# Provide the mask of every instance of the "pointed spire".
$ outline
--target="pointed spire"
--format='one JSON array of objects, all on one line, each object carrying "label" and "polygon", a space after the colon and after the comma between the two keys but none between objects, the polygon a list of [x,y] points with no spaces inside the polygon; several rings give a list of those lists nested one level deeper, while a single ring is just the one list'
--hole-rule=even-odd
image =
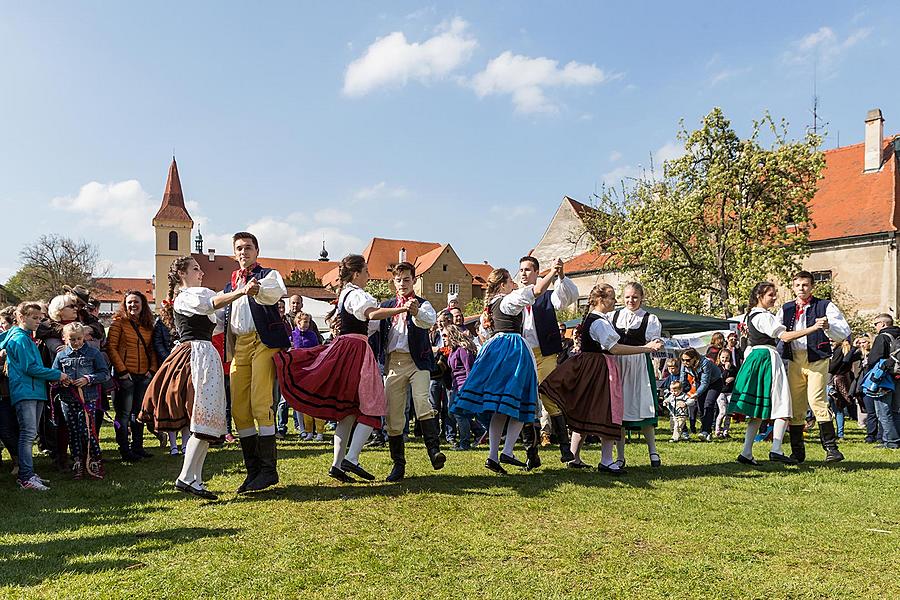
[{"label": "pointed spire", "polygon": [[320,251],[320,256],[318,260],[321,262],[326,262],[329,260],[328,255],[328,253],[325,246],[325,240],[323,240],[322,249],[321,253]]},{"label": "pointed spire", "polygon": [[185,207],[184,198],[175,158],[173,154],[173,159],[170,167],[161,206],[154,219],[162,219],[168,221],[186,221],[193,222]]}]

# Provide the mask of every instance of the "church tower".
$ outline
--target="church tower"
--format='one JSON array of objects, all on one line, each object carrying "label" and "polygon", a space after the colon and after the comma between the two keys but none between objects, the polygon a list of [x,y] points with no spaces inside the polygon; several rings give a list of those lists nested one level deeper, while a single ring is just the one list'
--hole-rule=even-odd
[{"label": "church tower", "polygon": [[154,296],[158,307],[167,292],[168,288],[167,274],[170,267],[176,257],[192,254],[190,236],[193,225],[193,221],[186,209],[175,157],[173,156],[160,209],[152,220],[152,224],[155,230],[155,277]]}]

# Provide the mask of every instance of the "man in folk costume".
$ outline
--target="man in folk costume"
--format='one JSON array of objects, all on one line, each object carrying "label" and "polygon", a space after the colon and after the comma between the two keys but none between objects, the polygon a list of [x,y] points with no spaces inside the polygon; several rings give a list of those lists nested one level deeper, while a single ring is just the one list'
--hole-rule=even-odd
[{"label": "man in folk costume", "polygon": [[237,492],[262,490],[278,483],[276,463],[276,443],[272,393],[275,382],[275,367],[272,356],[291,345],[276,303],[288,293],[279,271],[262,267],[256,262],[259,252],[257,239],[252,233],[240,232],[233,235],[234,254],[240,268],[233,273],[225,292],[232,292],[254,279],[259,283],[259,291],[254,295],[243,296],[225,309],[225,359],[231,361],[230,380],[232,403],[232,414],[240,439],[247,475]]},{"label": "man in folk costume", "polygon": [[394,466],[386,481],[401,481],[405,475],[405,450],[403,433],[406,424],[407,392],[411,386],[414,407],[423,435],[427,452],[434,470],[443,468],[446,459],[439,446],[440,435],[437,416],[429,399],[431,372],[436,364],[429,337],[429,331],[437,319],[436,311],[428,301],[415,295],[413,288],[416,277],[414,264],[403,261],[392,268],[393,280],[397,295],[381,304],[382,308],[408,307],[408,312],[381,321],[377,344],[379,361],[384,365],[387,408],[386,425],[390,454]]},{"label": "man in folk costume", "polygon": [[[523,339],[531,347],[537,366],[538,385],[557,367],[557,354],[562,351],[562,340],[555,311],[561,310],[576,302],[578,298],[578,290],[574,282],[564,276],[561,259],[557,259],[552,268],[559,268],[559,276],[552,293],[540,295],[532,306],[526,307],[523,314]],[[575,459],[570,449],[570,442],[565,418],[559,406],[545,395],[540,393],[540,402],[548,414],[559,443],[561,462],[567,463]],[[541,412],[539,407],[534,423],[524,428],[523,432],[527,448],[526,469],[530,470],[541,465],[538,451],[540,439],[539,420]],[[520,258],[519,281],[521,286],[535,285],[538,279],[540,267],[537,259],[530,256]]]},{"label": "man in folk costume", "polygon": [[816,298],[812,295],[813,275],[806,271],[801,271],[792,278],[792,288],[796,298],[782,306],[775,317],[790,331],[811,326],[821,320],[824,324],[823,329],[788,343],[779,342],[779,349],[786,362],[792,401],[792,419],[789,427],[792,457],[802,463],[805,459],[805,448],[803,438],[805,416],[809,407],[812,411],[818,424],[821,443],[826,453],[826,462],[838,462],[844,458],[838,448],[836,434],[829,410],[826,393],[826,387],[829,377],[828,369],[832,352],[829,339],[840,342],[848,338],[851,332],[850,327],[840,309],[829,300]]}]

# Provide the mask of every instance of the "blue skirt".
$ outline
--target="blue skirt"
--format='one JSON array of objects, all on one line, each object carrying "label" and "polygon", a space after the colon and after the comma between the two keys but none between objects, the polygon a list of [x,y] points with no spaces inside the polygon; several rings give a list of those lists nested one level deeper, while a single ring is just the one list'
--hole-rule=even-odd
[{"label": "blue skirt", "polygon": [[498,333],[487,343],[479,354],[463,386],[459,391],[449,409],[451,413],[463,415],[477,415],[487,413],[500,413],[527,423],[535,421],[537,401],[537,376],[534,358],[531,349],[527,347],[521,335],[506,333]]}]

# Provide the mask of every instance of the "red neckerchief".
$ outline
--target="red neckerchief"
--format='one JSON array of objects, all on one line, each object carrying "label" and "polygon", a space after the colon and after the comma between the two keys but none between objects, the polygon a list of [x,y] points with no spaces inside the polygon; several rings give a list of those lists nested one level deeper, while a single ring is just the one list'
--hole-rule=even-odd
[{"label": "red neckerchief", "polygon": [[255,261],[249,268],[236,270],[232,273],[231,280],[232,291],[239,289],[238,287],[246,283],[254,270],[260,266]]},{"label": "red neckerchief", "polygon": [[[413,293],[407,296],[402,296],[398,293],[396,297],[396,307],[401,307],[405,306],[415,299],[415,294]],[[405,313],[400,313],[392,316],[392,322],[396,325],[399,321],[401,317],[405,318]]]},{"label": "red neckerchief", "polygon": [[799,299],[796,299],[795,307],[795,330],[797,329],[797,325],[799,322],[799,320],[805,309],[809,305],[809,301],[804,302]]}]

